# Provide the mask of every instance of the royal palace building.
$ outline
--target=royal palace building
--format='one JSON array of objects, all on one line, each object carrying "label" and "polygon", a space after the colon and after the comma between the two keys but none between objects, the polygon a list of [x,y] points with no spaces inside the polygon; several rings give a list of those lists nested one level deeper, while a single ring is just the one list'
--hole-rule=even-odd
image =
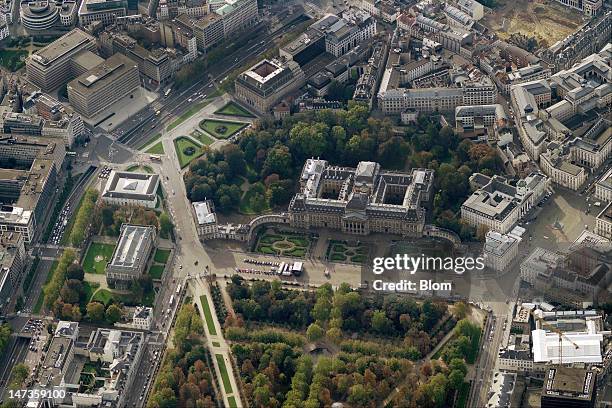
[{"label": "royal palace building", "polygon": [[359,235],[379,232],[408,236],[421,236],[425,223],[425,209],[421,206],[431,198],[434,171],[427,169],[414,169],[410,172],[399,172],[383,171],[378,163],[361,161],[356,168],[349,168],[329,165],[326,160],[308,159],[304,165],[300,180],[300,190],[292,199],[289,208],[290,224],[297,228],[323,227],[340,230],[345,233]]}]

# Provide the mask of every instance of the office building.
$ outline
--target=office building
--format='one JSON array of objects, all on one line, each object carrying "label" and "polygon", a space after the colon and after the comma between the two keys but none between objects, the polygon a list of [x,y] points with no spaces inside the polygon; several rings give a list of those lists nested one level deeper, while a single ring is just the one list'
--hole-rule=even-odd
[{"label": "office building", "polygon": [[198,49],[203,51],[207,50],[223,40],[225,38],[223,18],[219,14],[212,12],[199,19],[193,20],[193,30],[196,37]]},{"label": "office building", "polygon": [[539,202],[550,186],[550,180],[541,173],[533,173],[524,179],[519,180],[514,187],[502,176],[494,176],[490,179],[477,173],[470,178],[471,182],[475,176],[489,180],[486,185],[476,190],[463,204],[461,208],[461,217],[463,221],[477,228],[483,226],[490,230],[505,234]]},{"label": "office building", "polygon": [[238,76],[235,81],[235,95],[239,100],[260,112],[266,113],[286,95],[299,89],[305,83],[304,73],[298,64],[294,61],[283,62],[276,60],[268,60],[266,59],[259,62],[249,69]]},{"label": "office building", "polygon": [[122,206],[140,206],[148,208],[156,208],[158,201],[157,196],[157,192],[160,182],[159,175],[155,174],[132,172],[124,172],[112,170],[109,176],[101,195],[101,199],[110,204]]},{"label": "office building", "polygon": [[36,52],[26,60],[26,69],[28,80],[38,86],[45,92],[50,92],[75,77],[73,58],[81,51],[96,51],[96,42],[95,38],[79,29],[74,29],[68,33]]},{"label": "office building", "polygon": [[541,408],[595,408],[595,403],[597,391],[597,373],[595,370],[573,367],[560,367],[558,366],[549,368],[544,377],[544,383],[541,395]]},{"label": "office building", "polygon": [[320,227],[340,230],[345,233],[357,235],[365,235],[376,232],[418,237],[422,236],[425,220],[425,211],[422,206],[431,199],[433,184],[433,170],[415,169],[410,172],[395,172],[382,170],[379,164],[374,162],[360,162],[356,169],[330,165],[326,160],[308,159],[303,168],[300,179],[300,190],[292,199],[288,209],[291,226],[306,229]]},{"label": "office building", "polygon": [[112,25],[118,17],[123,17],[127,15],[128,4],[127,0],[82,0],[78,13],[80,25],[84,27],[94,22],[99,22],[104,26]]},{"label": "office building", "polygon": [[19,288],[20,281],[26,262],[27,256],[24,245],[24,240],[22,234],[14,232],[5,232],[0,232],[0,315],[5,315],[8,311],[4,309],[9,305],[10,301],[17,292]]},{"label": "office building", "polygon": [[115,248],[110,262],[106,265],[106,277],[108,284],[112,287],[120,288],[124,289],[129,288],[130,283],[143,275],[147,266],[150,255],[155,246],[156,238],[156,228],[153,226],[142,226],[127,224],[122,224],[118,245]]},{"label": "office building", "polygon": [[140,78],[137,64],[124,55],[117,53],[68,84],[68,98],[73,108],[84,117],[90,119],[102,112],[119,100],[135,92],[140,87]]},{"label": "office building", "polygon": [[61,0],[57,1],[45,0],[34,0],[32,1],[21,1],[19,8],[21,22],[24,28],[29,32],[35,33],[39,31],[51,30],[55,28],[72,26],[75,22],[75,18],[77,11],[77,2],[73,0]]},{"label": "office building", "polygon": [[483,105],[461,106],[455,107],[455,130],[459,133],[463,133],[478,132],[484,130],[485,128],[492,129],[497,126],[503,127],[507,121],[507,117],[502,106],[498,104],[492,105]]},{"label": "office building", "polygon": [[49,204],[56,186],[58,173],[61,169],[65,154],[64,143],[53,139],[38,137],[14,136],[6,136],[0,139],[0,163],[14,163],[11,167],[0,168],[0,231],[16,232],[22,234],[26,243],[32,242],[38,229],[38,224],[44,220],[45,215],[50,208]]},{"label": "office building", "polygon": [[254,25],[258,20],[258,8],[256,0],[213,0],[209,2],[210,11],[215,13],[220,16],[223,22],[223,26],[224,36],[227,38],[239,31],[243,30]]}]

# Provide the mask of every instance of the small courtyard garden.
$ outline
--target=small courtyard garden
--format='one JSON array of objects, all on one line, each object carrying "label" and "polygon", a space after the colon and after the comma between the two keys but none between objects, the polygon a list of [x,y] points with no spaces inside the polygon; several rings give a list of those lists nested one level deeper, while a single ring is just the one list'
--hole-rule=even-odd
[{"label": "small courtyard garden", "polygon": [[309,237],[295,233],[272,230],[268,230],[260,236],[254,251],[264,254],[297,257],[304,258],[311,244],[311,240]]},{"label": "small courtyard garden", "polygon": [[347,262],[361,264],[367,260],[369,249],[366,245],[360,242],[354,242],[334,240],[330,240],[327,249],[326,256],[329,261],[336,262]]}]

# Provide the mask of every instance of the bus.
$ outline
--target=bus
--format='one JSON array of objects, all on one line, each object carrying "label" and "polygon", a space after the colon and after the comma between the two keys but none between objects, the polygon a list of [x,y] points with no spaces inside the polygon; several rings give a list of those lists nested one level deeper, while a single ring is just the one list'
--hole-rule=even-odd
[{"label": "bus", "polygon": [[179,295],[180,293],[181,288],[181,284],[179,284],[176,291],[176,294]]},{"label": "bus", "polygon": [[76,152],[74,151],[66,151],[66,156],[68,156],[72,157],[76,156]]},{"label": "bus", "polygon": [[172,90],[171,88],[170,88],[166,90],[164,94],[164,97],[168,97]]},{"label": "bus", "polygon": [[159,116],[161,114],[161,110],[157,110],[155,113],[155,116]]},{"label": "bus", "polygon": [[161,157],[158,155],[151,155],[149,156],[150,160],[155,161],[161,161]]},{"label": "bus", "polygon": [[171,295],[170,299],[169,304],[172,305],[174,301],[174,295]]}]

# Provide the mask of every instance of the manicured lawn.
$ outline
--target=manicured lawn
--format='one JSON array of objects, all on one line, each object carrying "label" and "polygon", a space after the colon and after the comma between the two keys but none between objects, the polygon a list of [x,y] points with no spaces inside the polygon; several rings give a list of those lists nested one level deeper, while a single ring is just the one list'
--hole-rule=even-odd
[{"label": "manicured lawn", "polygon": [[197,130],[193,132],[192,131],[191,136],[198,140],[204,145],[209,145],[215,142],[213,138],[206,134]]},{"label": "manicured lawn", "polygon": [[154,260],[157,264],[158,263],[166,264],[170,255],[171,250],[157,249],[154,256]]},{"label": "manicured lawn", "polygon": [[209,304],[208,303],[206,295],[201,295],[200,298],[202,305],[205,318],[209,333],[212,335],[216,335],[217,334]]},{"label": "manicured lawn", "polygon": [[[186,137],[182,136],[174,140],[175,149],[181,168],[185,167],[193,160],[197,158],[203,154],[200,148],[201,147]],[[194,154],[189,155],[184,151],[189,148],[194,148]]]},{"label": "manicured lawn", "polygon": [[137,148],[140,150],[141,150],[145,148],[147,146],[151,144],[157,140],[161,138],[161,133],[158,133],[146,141]]},{"label": "manicured lawn", "polygon": [[228,397],[228,403],[229,401],[230,408],[237,408],[237,404],[235,398],[236,397],[230,396],[232,397]]},{"label": "manicured lawn", "polygon": [[163,143],[160,141],[148,149],[145,153],[154,154],[160,155],[165,153],[163,146]]},{"label": "manicured lawn", "polygon": [[220,115],[234,116],[250,118],[254,118],[254,116],[248,111],[236,103],[231,101],[220,109],[213,113]]},{"label": "manicured lawn", "polygon": [[162,265],[152,265],[150,269],[149,270],[149,275],[150,275],[152,279],[161,279],[161,277],[166,266]]},{"label": "manicured lawn", "polygon": [[[44,299],[44,294],[42,290],[41,289],[39,296],[35,305],[33,309],[33,313],[39,313],[42,308],[43,303]],[[54,271],[58,264],[58,262],[56,259],[51,265],[47,273],[47,275],[43,286],[47,284],[52,278]]]},{"label": "manicured lawn", "polygon": [[113,299],[113,295],[109,290],[105,289],[99,289],[93,296],[91,300],[91,301],[95,301],[105,304],[103,305],[108,305],[111,301]]},{"label": "manicured lawn", "polygon": [[259,239],[256,246],[256,252],[271,255],[280,255],[298,257],[303,258],[306,254],[308,248],[310,244],[308,237],[288,233],[266,232]]},{"label": "manicured lawn", "polygon": [[216,359],[218,363],[221,374],[222,380],[224,387],[226,393],[231,393],[233,392],[226,365],[222,354],[215,354]]},{"label": "manicured lawn", "polygon": [[368,247],[361,243],[352,244],[348,242],[344,241],[331,240],[328,245],[327,252],[327,257],[330,261],[341,262],[350,262],[359,264],[364,263],[367,259]]},{"label": "manicured lawn", "polygon": [[218,347],[220,347],[220,343],[215,341],[212,342],[213,346]]},{"label": "manicured lawn", "polygon": [[150,166],[146,165],[139,165],[135,164],[137,165],[132,165],[127,168],[126,167],[126,171],[131,172],[138,172],[143,173],[141,172],[152,174],[153,170]]},{"label": "manicured lawn", "polygon": [[204,119],[199,124],[200,128],[213,136],[218,139],[227,139],[229,138],[247,126],[248,126],[248,123],[219,120],[209,119]]},{"label": "manicured lawn", "polygon": [[97,243],[93,242],[90,245],[83,261],[83,270],[88,273],[104,274],[106,265],[111,259],[115,246],[116,245],[109,244]]}]

